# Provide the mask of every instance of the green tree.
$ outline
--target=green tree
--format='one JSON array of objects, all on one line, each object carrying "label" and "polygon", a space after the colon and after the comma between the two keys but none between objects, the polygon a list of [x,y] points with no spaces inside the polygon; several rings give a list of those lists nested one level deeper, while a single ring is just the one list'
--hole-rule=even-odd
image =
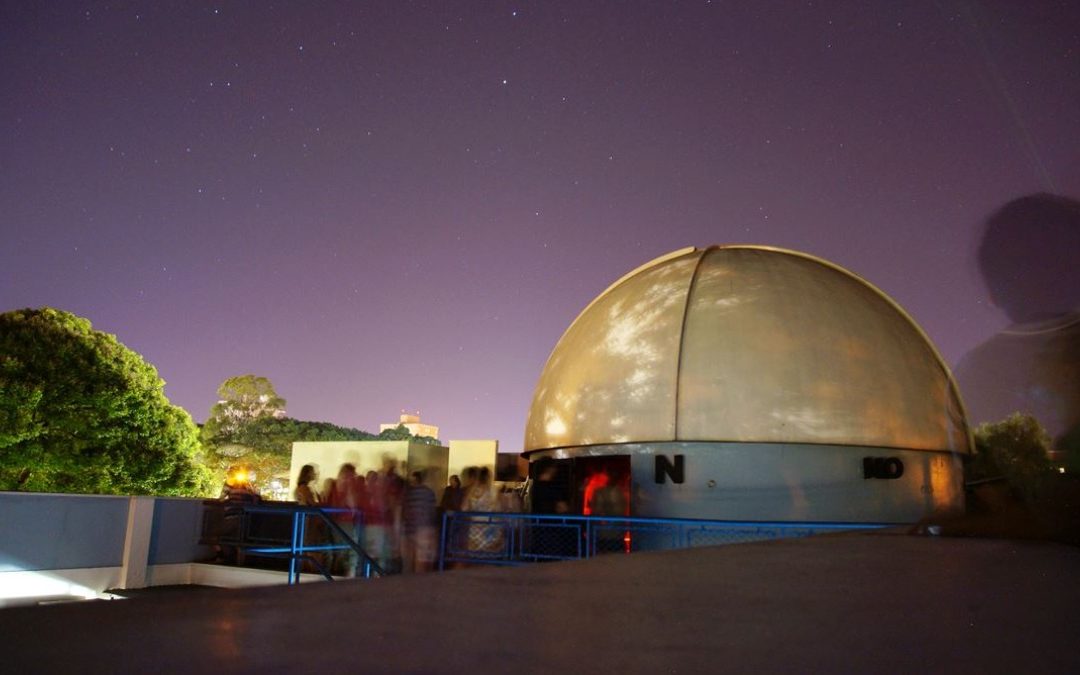
[{"label": "green tree", "polygon": [[1049,450],[1051,441],[1047,433],[1033,416],[1016,412],[1000,422],[982,424],[974,430],[976,453],[969,467],[969,480],[1004,478],[1015,491],[1025,496],[1032,496],[1039,479],[1050,471]]},{"label": "green tree", "polygon": [[217,479],[222,479],[231,465],[242,465],[255,474],[257,485],[264,488],[271,479],[288,471],[289,454],[265,446],[259,434],[252,432],[264,421],[284,417],[286,401],[278,395],[269,378],[249,374],[227,378],[217,389],[219,400],[211,409],[210,414],[201,431],[201,439],[208,453],[209,464]]},{"label": "green tree", "polygon": [[393,428],[388,428],[381,431],[378,435],[377,440],[409,440],[413,437],[407,428],[402,424],[400,424]]},{"label": "green tree", "polygon": [[377,435],[358,429],[322,422],[298,420],[284,416],[285,400],[279,396],[270,380],[264,377],[249,374],[226,379],[218,389],[219,402],[212,407],[210,415],[202,429],[202,441],[209,457],[209,462],[218,479],[223,479],[230,466],[243,466],[256,474],[256,488],[265,491],[273,479],[287,477],[291,462],[292,443],[303,441],[409,440],[438,445],[437,439],[412,436],[404,425],[384,431]]},{"label": "green tree", "polygon": [[268,378],[249,374],[227,378],[218,388],[219,401],[211,408],[210,415],[204,428],[211,437],[225,437],[237,433],[250,422],[267,417],[284,417],[286,401],[279,396]]},{"label": "green tree", "polygon": [[440,445],[439,439],[433,437],[413,435],[403,423],[396,426],[396,427],[385,429],[378,434],[375,440],[405,440],[423,444],[436,445]]},{"label": "green tree", "polygon": [[0,314],[0,489],[115,494],[204,495],[210,488],[209,473],[201,462],[197,430],[189,415],[164,397],[164,381],[142,357],[109,334],[94,330],[88,320],[55,308],[17,310]]},{"label": "green tree", "polygon": [[248,374],[227,378],[218,389],[219,401],[212,408],[208,418],[202,429],[202,439],[210,457],[210,462],[218,477],[222,479],[229,466],[240,465],[255,473],[257,487],[264,490],[275,477],[285,477],[290,467],[292,442],[296,441],[367,440],[374,436],[363,431],[336,426],[328,423],[301,421],[285,417],[286,400],[279,396],[270,380],[265,377]]}]

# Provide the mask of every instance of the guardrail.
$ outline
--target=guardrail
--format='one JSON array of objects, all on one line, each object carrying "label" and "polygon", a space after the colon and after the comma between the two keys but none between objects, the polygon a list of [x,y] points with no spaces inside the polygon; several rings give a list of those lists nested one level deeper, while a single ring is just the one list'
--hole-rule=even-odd
[{"label": "guardrail", "polygon": [[881,529],[892,524],[860,523],[718,521],[684,519],[623,518],[497,513],[453,512],[444,514],[438,564],[440,571],[450,564],[520,565],[535,562],[589,558],[597,555],[638,551],[675,549],[805,536],[831,532]]},{"label": "guardrail", "polygon": [[[457,564],[520,565],[536,562],[583,559],[606,554],[676,549],[816,535],[833,532],[881,529],[893,524],[879,523],[720,521],[687,519],[617,518],[589,516],[475,512],[449,512],[443,515],[438,558],[438,570]],[[334,579],[321,557],[329,552],[351,551],[355,553],[355,570],[358,577],[382,576],[387,573],[333,517],[345,513],[358,515],[348,510],[284,504],[234,504],[210,500],[204,515],[204,536],[205,542],[234,547],[252,555],[288,558],[289,585],[298,583],[305,562],[329,580]],[[312,520],[326,529],[317,536],[312,536]]]},{"label": "guardrail", "polygon": [[[360,514],[348,509],[315,507],[292,504],[241,504],[215,500],[204,502],[203,542],[241,550],[250,555],[283,558],[288,558],[288,585],[298,584],[305,562],[328,580],[334,579],[321,556],[330,553],[351,551],[356,555],[355,568],[356,576],[366,578],[385,575],[385,571],[335,519],[335,515],[346,513],[357,519]],[[326,529],[313,537],[313,522]]]}]

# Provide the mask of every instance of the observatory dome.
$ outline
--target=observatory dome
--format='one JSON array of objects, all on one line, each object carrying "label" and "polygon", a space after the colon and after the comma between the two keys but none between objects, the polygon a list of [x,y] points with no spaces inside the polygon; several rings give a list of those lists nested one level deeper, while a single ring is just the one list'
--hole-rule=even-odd
[{"label": "observatory dome", "polygon": [[536,387],[526,427],[525,451],[609,444],[681,441],[842,445],[969,453],[971,443],[960,397],[951,373],[924,332],[893,300],[858,276],[824,260],[790,250],[742,245],[684,249],[662,256],[625,275],[592,301],[568,328],[550,355]]}]

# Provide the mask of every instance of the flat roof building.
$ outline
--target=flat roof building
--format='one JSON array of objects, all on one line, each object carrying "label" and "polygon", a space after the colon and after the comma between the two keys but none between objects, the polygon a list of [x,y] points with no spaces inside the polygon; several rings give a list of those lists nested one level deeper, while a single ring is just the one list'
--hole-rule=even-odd
[{"label": "flat roof building", "polygon": [[411,414],[402,409],[399,423],[390,423],[380,424],[380,432],[397,428],[399,426],[403,426],[414,436],[428,437],[438,439],[439,428],[438,426],[421,423],[419,410]]}]

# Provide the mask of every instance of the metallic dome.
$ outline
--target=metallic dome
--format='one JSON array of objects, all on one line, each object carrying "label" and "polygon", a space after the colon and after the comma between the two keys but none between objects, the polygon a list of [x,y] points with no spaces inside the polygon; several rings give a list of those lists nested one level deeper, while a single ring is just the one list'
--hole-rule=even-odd
[{"label": "metallic dome", "polygon": [[616,443],[702,441],[830,444],[969,453],[971,441],[957,387],[950,372],[924,332],[894,301],[863,279],[829,262],[798,252],[760,246],[717,246],[677,250],[628,273],[591,302],[568,328],[552,352],[537,384],[526,428],[525,451]]}]

